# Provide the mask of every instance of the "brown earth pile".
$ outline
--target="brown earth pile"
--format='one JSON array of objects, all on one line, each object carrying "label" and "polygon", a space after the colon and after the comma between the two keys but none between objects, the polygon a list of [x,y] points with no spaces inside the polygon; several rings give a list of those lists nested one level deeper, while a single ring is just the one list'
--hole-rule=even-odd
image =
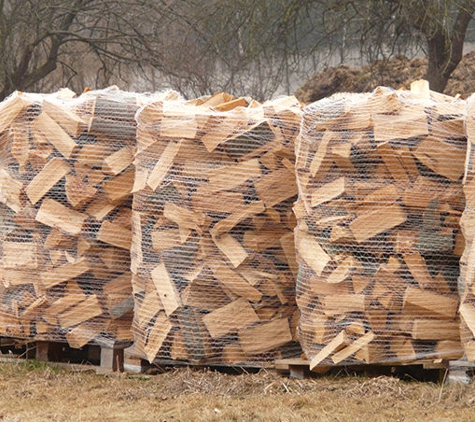
[{"label": "brown earth pile", "polygon": [[[358,68],[341,65],[337,67],[329,67],[309,78],[303,86],[296,91],[295,96],[302,102],[307,104],[339,92],[371,92],[378,86],[385,86],[397,89],[403,87],[409,89],[411,81],[426,77],[427,65],[427,58],[421,58],[409,59],[403,56],[398,56],[389,60],[376,61],[368,65]],[[453,96],[459,94],[465,99],[475,91],[475,52],[471,52],[465,56],[451,76],[444,93]]]}]

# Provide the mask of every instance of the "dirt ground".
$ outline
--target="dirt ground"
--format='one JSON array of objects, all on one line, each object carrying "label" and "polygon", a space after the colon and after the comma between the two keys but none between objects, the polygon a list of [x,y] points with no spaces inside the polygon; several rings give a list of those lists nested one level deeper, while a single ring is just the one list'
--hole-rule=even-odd
[{"label": "dirt ground", "polygon": [[[342,65],[338,67],[330,67],[312,76],[295,94],[298,99],[306,104],[313,102],[338,92],[369,92],[378,86],[384,86],[396,89],[403,88],[409,89],[411,81],[424,78],[427,70],[427,58],[415,58],[410,60],[402,55],[385,61],[376,61],[369,65],[358,68]],[[475,51],[465,55],[463,59],[451,76],[444,93],[453,96],[459,95],[463,98],[468,98],[475,90]]]},{"label": "dirt ground", "polygon": [[475,421],[475,384],[451,384],[415,381],[410,377],[378,376],[370,377],[346,373],[321,376],[300,380],[287,378],[269,369],[254,373],[229,374],[208,369],[173,368],[154,375],[134,374],[119,374],[99,375],[93,370],[85,372],[74,372],[34,361],[0,363],[0,421],[10,422],[73,421],[154,421],[158,422],[193,421],[336,421]]}]

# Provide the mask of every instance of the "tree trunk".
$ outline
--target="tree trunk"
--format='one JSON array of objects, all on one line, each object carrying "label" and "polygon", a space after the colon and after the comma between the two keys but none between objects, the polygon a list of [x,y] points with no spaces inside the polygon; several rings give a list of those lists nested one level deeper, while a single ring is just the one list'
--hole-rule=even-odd
[{"label": "tree trunk", "polygon": [[428,64],[427,77],[431,90],[439,92],[443,92],[451,75],[462,59],[463,55],[463,49],[467,28],[475,10],[475,2],[471,0],[465,2],[465,5],[461,6],[450,35],[450,31],[439,22],[436,32],[431,33],[423,29],[425,33],[428,45]]},{"label": "tree trunk", "polygon": [[427,39],[428,47],[428,61],[427,78],[431,90],[439,92],[443,92],[447,84],[450,73],[448,74],[443,70],[449,58],[449,49],[446,48],[447,38],[447,33],[443,30],[439,30],[435,35]]}]

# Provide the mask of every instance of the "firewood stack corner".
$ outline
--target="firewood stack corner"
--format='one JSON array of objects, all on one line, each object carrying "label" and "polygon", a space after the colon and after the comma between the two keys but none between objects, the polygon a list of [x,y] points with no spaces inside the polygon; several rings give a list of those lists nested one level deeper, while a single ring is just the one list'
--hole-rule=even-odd
[{"label": "firewood stack corner", "polygon": [[467,138],[467,158],[465,164],[465,173],[463,183],[463,188],[465,196],[466,206],[461,219],[461,224],[462,230],[466,243],[465,249],[460,262],[461,275],[459,284],[460,296],[461,338],[464,348],[466,357],[468,361],[475,362],[475,244],[474,240],[475,236],[475,170],[474,165],[475,155],[475,96],[472,95],[467,101],[467,112],[465,125]]}]

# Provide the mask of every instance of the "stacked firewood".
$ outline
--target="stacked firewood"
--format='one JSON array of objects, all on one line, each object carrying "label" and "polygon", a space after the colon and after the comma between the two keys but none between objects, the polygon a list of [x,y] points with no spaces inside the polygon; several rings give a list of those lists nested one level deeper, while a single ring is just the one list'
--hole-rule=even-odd
[{"label": "stacked firewood", "polygon": [[134,117],[137,109],[152,98],[122,92],[113,87],[107,90],[86,92],[77,98],[71,91],[64,90],[48,95],[15,93],[0,105],[0,279],[0,335],[21,338],[65,342],[76,348],[95,340],[112,342],[132,340],[131,327],[133,304],[130,263],[132,189],[135,171],[133,165],[136,143],[135,138],[136,126]]},{"label": "stacked firewood", "polygon": [[462,216],[461,223],[462,231],[466,242],[466,246],[460,262],[461,276],[459,285],[460,295],[461,336],[466,356],[469,361],[475,361],[475,245],[474,241],[475,237],[475,170],[474,166],[475,154],[474,141],[475,143],[475,96],[471,96],[467,101],[466,130],[468,150],[465,166],[465,174],[463,188],[465,196],[466,206]]},{"label": "stacked firewood", "polygon": [[300,341],[313,369],[317,366],[362,363],[407,362],[424,359],[456,358],[463,354],[459,332],[457,279],[459,275],[458,261],[465,246],[458,222],[464,207],[462,184],[466,146],[464,131],[465,101],[430,92],[424,81],[418,81],[410,92],[379,88],[370,94],[341,94],[304,107],[301,135],[298,140],[296,166],[299,191],[299,199],[294,208],[297,220],[296,247],[300,270],[297,285],[297,302],[301,311]]},{"label": "stacked firewood", "polygon": [[300,128],[300,105],[294,97],[287,97],[261,104],[246,98],[235,98],[223,92],[211,97],[190,102],[160,101],[143,108],[137,116],[138,128],[138,148],[134,191],[132,265],[135,306],[134,330],[136,351],[150,360],[165,359],[232,364],[265,362],[299,349],[296,339],[298,312],[295,302],[295,281],[297,274],[293,231],[296,224],[292,209],[297,193],[294,169],[294,142]]}]

